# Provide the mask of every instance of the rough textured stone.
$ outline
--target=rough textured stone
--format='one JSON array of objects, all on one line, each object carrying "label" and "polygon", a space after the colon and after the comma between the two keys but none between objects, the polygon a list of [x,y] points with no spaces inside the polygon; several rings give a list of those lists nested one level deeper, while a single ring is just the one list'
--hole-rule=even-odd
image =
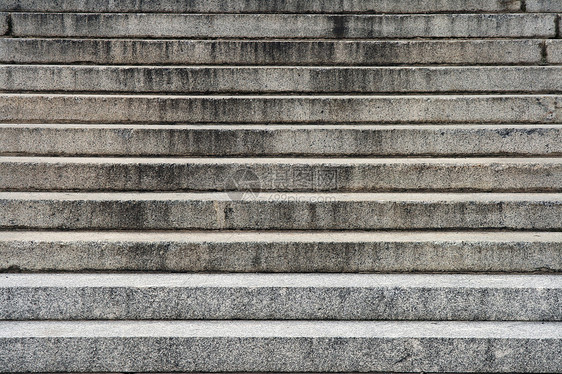
[{"label": "rough textured stone", "polygon": [[1,15],[0,16],[0,35],[5,35],[8,31],[8,15],[4,14],[3,14]]},{"label": "rough textured stone", "polygon": [[353,92],[372,93],[417,92],[558,92],[562,91],[562,66],[543,67],[394,67],[357,67],[351,68],[333,67],[180,67],[52,66],[5,65],[0,67],[0,90],[11,91],[49,91],[167,93],[264,93],[272,92],[341,93]]},{"label": "rough textured stone", "polygon": [[521,7],[521,0],[443,0],[437,2],[433,0],[420,0],[413,2],[406,0],[291,0],[275,1],[247,0],[240,1],[218,0],[193,0],[189,1],[173,0],[146,1],[128,0],[113,1],[109,0],[59,0],[55,2],[42,0],[3,0],[0,6],[0,11],[81,12],[168,12],[187,13],[191,12],[202,13],[241,13],[250,12],[261,13],[274,12],[303,13],[343,13],[347,12],[390,13],[421,13],[444,12],[486,12],[519,11]]},{"label": "rough textured stone", "polygon": [[85,122],[90,123],[128,123],[132,122],[159,123],[311,123],[504,123],[562,123],[562,95],[457,95],[355,96],[265,96],[185,96],[109,95],[15,94],[0,94],[0,122],[63,123]]},{"label": "rough textured stone", "polygon": [[151,229],[171,230],[180,229],[318,230],[435,229],[499,229],[560,230],[559,224],[562,220],[562,195],[541,193],[530,194],[394,193],[262,193],[253,197],[238,193],[60,193],[53,192],[30,193],[2,192],[0,196],[0,227],[4,229]]},{"label": "rough textured stone", "polygon": [[131,14],[37,13],[12,13],[12,35],[20,37],[24,36],[61,37],[120,37],[124,38],[139,37],[164,38],[168,37],[187,38],[360,38],[368,39],[372,38],[457,37],[463,38],[474,37],[535,37],[550,38],[556,36],[556,14],[442,14],[420,15],[338,15],[334,16],[318,15],[219,14],[215,15],[187,14],[157,14],[143,13]]},{"label": "rough textured stone", "polygon": [[53,125],[29,125],[0,124],[0,155],[50,155],[145,156],[322,156],[442,156],[562,156],[562,128],[557,125],[384,125],[240,125],[236,126],[222,125]]},{"label": "rough textured stone", "polygon": [[484,275],[346,274],[277,274],[226,274],[222,275],[200,274],[137,274],[133,275],[113,274],[42,274],[25,275],[8,274],[0,276],[0,320],[88,320],[101,319],[134,320],[220,319],[281,320],[423,320],[562,321],[560,306],[562,302],[562,277],[555,275]]},{"label": "rough textured stone", "polygon": [[[123,158],[0,157],[0,188],[4,190],[29,191],[39,190],[118,191],[243,191],[249,188],[253,191],[352,191],[449,191],[562,192],[562,161],[558,158],[455,158],[443,159],[435,158],[349,159],[315,158],[282,159],[194,158],[161,159]],[[248,186],[249,180],[255,180]]]},{"label": "rough textured stone", "polygon": [[562,272],[562,233],[550,232],[377,232],[185,232],[40,232],[0,231],[0,270],[41,271],[151,271],[208,272]]},{"label": "rough textured stone", "polygon": [[550,40],[546,42],[547,60],[550,63],[562,63],[562,40]]},{"label": "rough textured stone", "polygon": [[341,65],[354,66],[358,65],[421,64],[537,64],[542,62],[542,39],[500,40],[380,40],[376,41],[296,40],[139,40],[0,38],[0,61],[10,63],[77,63],[150,65],[155,64],[184,64],[273,65]]},{"label": "rough textured stone", "polygon": [[562,0],[525,0],[526,11],[531,12],[562,12]]},{"label": "rough textured stone", "polygon": [[246,372],[323,372],[327,371],[350,372],[475,372],[498,373],[526,372],[559,373],[562,369],[559,354],[562,347],[562,323],[512,322],[387,322],[247,321],[170,321],[166,322],[134,321],[92,321],[71,322],[0,322],[0,361],[4,363],[1,372],[114,371],[130,371],[153,372],[168,371],[213,372],[221,371]]}]

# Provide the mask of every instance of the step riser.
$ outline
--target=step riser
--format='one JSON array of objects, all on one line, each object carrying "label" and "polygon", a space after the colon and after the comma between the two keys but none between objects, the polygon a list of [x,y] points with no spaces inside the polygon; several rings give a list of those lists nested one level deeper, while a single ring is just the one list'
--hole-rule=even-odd
[{"label": "step riser", "polygon": [[[118,40],[40,39],[0,38],[0,61],[7,63],[76,63],[149,65],[154,64],[178,64],[187,65],[216,64],[239,65],[341,65],[352,66],[365,65],[370,66],[396,64],[536,64],[543,62],[543,40],[467,40],[447,41],[443,40],[381,41],[308,41],[194,40]],[[549,42],[547,61],[556,63],[562,61],[562,47],[559,43]]]},{"label": "step riser", "polygon": [[35,36],[44,37],[119,37],[186,38],[348,38],[353,39],[439,37],[443,38],[460,37],[523,37],[552,38],[556,36],[556,14],[498,14],[494,15],[462,14],[404,15],[373,15],[365,16],[343,15],[334,16],[318,15],[267,15],[263,14],[241,15],[206,15],[194,14],[190,15],[154,14],[82,14],[12,13],[11,17],[12,21],[12,36],[23,37]]},{"label": "step riser", "polygon": [[[500,373],[523,372],[558,373],[562,369],[559,358],[562,343],[556,338],[545,338],[536,334],[531,337],[517,335],[520,324],[514,326],[513,337],[479,332],[477,336],[466,336],[464,324],[459,329],[458,337],[453,333],[444,337],[434,329],[455,329],[455,326],[435,325],[426,336],[422,327],[421,336],[364,336],[350,336],[345,332],[347,323],[336,323],[335,332],[326,336],[300,336],[315,329],[316,323],[300,324],[279,336],[247,336],[251,333],[239,331],[236,336],[222,336],[218,322],[211,323],[211,337],[177,336],[176,332],[168,331],[168,335],[160,336],[157,330],[148,336],[129,336],[134,331],[153,330],[153,324],[124,322],[126,336],[107,335],[82,337],[82,330],[71,329],[71,336],[43,337],[9,337],[18,325],[44,326],[43,330],[58,331],[57,323],[7,322],[11,327],[8,334],[0,339],[2,366],[2,372],[57,372],[61,371],[106,372],[128,371],[149,372],[183,371],[190,372],[431,372],[475,372]],[[387,329],[410,329],[395,322]],[[207,330],[207,324],[190,323],[200,330]],[[554,326],[531,324],[541,331]],[[113,330],[113,325],[103,324],[96,328]],[[491,322],[490,328],[495,330],[495,324]],[[122,334],[122,328],[113,334]],[[69,324],[80,326],[82,322]]]},{"label": "step riser", "polygon": [[[54,276],[36,274],[29,285],[26,276],[13,276],[0,282],[0,320],[94,320],[98,319],[121,320],[247,319],[252,320],[422,320],[539,321],[560,321],[559,305],[562,300],[562,286],[555,276],[538,278],[503,276],[504,282],[496,287],[494,280],[483,276],[416,276],[360,275],[347,280],[337,275],[325,276],[319,280],[313,276],[292,274],[290,282],[286,277],[271,277],[263,276],[247,281],[243,278],[224,275],[224,280],[215,276],[180,276],[134,275],[126,278],[117,276],[93,276],[83,279],[78,276],[58,275],[59,281],[49,282]],[[434,279],[439,278],[444,283],[441,287]],[[107,277],[111,282],[104,281],[101,277]]]},{"label": "step riser", "polygon": [[0,154],[45,155],[147,156],[288,156],[292,155],[335,156],[418,156],[422,155],[443,156],[553,156],[562,155],[562,128],[554,126],[511,126],[507,125],[487,126],[411,126],[383,127],[363,126],[359,127],[339,126],[257,126],[253,127],[205,126],[157,126],[37,125],[0,125]]},{"label": "step riser", "polygon": [[476,201],[470,199],[457,201],[427,200],[385,200],[384,195],[377,200],[338,201],[336,197],[327,194],[321,195],[261,194],[258,201],[238,194],[235,201],[229,201],[226,192],[218,202],[212,198],[200,200],[194,197],[190,201],[185,194],[175,198],[161,193],[157,199],[142,195],[143,200],[132,200],[134,195],[126,197],[100,195],[82,199],[80,195],[40,194],[30,199],[18,197],[26,194],[1,193],[0,199],[3,209],[0,213],[0,227],[4,229],[24,228],[29,229],[153,229],[165,230],[180,229],[244,229],[323,230],[430,229],[515,229],[560,230],[559,224],[562,220],[562,202],[555,200],[554,195],[547,195],[543,198],[528,200],[523,196],[514,201],[495,199]]},{"label": "step riser", "polygon": [[[539,271],[562,272],[562,240],[554,238],[537,241],[527,241],[523,238],[515,239],[516,233],[503,234],[493,240],[479,237],[476,233],[468,233],[457,238],[443,237],[451,234],[429,233],[431,239],[417,239],[405,240],[407,233],[397,233],[398,238],[384,240],[381,233],[374,233],[368,238],[361,240],[356,233],[353,238],[333,240],[343,234],[330,233],[318,234],[313,241],[300,240],[289,236],[284,239],[258,241],[250,237],[240,238],[241,234],[223,234],[215,233],[205,239],[196,239],[187,232],[183,238],[175,238],[170,234],[160,237],[150,234],[145,240],[141,240],[138,233],[124,234],[109,238],[100,234],[84,233],[70,239],[65,236],[49,239],[49,234],[27,234],[19,232],[14,238],[3,238],[0,232],[0,270],[42,271],[156,271],[193,272],[535,272]],[[534,234],[535,236],[555,234]]]},{"label": "step riser", "polygon": [[429,92],[551,92],[562,91],[562,67],[496,67],[464,68],[243,68],[214,67],[210,68],[104,67],[60,66],[0,66],[0,90],[11,91],[48,91],[166,93],[264,93],[268,92],[339,93],[351,92],[360,93]]},{"label": "step riser", "polygon": [[267,163],[246,161],[237,159],[219,160],[185,160],[149,162],[139,159],[124,161],[117,159],[93,160],[22,158],[0,158],[0,188],[4,190],[32,191],[67,190],[96,191],[346,191],[378,192],[385,191],[488,191],[537,192],[562,191],[562,164],[554,159],[516,159],[470,160],[462,159],[430,160],[426,159],[359,162],[341,160],[337,162],[296,159],[271,161]]},{"label": "step riser", "polygon": [[[521,10],[521,0],[450,0],[436,2],[432,0],[424,0],[413,2],[406,0],[371,0],[365,1],[347,0],[323,1],[315,0],[289,0],[266,2],[258,0],[230,1],[207,1],[203,0],[185,2],[173,0],[150,2],[130,0],[117,2],[109,0],[99,0],[95,2],[86,0],[76,1],[58,1],[54,3],[42,0],[4,0],[0,6],[0,11],[77,12],[160,12],[183,13],[256,13],[278,12],[297,13],[353,13],[357,12],[378,13],[422,13],[445,12],[516,12]],[[537,11],[543,11],[534,0],[533,7]]]},{"label": "step riser", "polygon": [[214,97],[196,96],[123,96],[2,94],[0,98],[0,122],[11,122],[52,123],[56,122],[121,123],[139,122],[152,123],[324,123],[504,123],[562,123],[562,108],[558,103],[562,101],[562,96],[549,95],[537,96],[528,95],[506,96],[328,96],[317,97],[297,96]]}]

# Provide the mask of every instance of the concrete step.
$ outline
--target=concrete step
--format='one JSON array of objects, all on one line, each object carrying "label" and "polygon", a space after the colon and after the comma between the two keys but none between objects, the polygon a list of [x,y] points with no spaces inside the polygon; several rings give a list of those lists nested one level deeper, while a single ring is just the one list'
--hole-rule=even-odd
[{"label": "concrete step", "polygon": [[559,355],[562,345],[562,324],[555,322],[505,322],[333,321],[78,321],[9,321],[0,323],[0,358],[3,363],[2,372],[126,372],[130,371],[145,372],[185,371],[190,372],[395,372],[482,372],[493,373],[526,372],[557,373],[562,371]]},{"label": "concrete step", "polygon": [[546,48],[546,58],[548,62],[553,63],[561,64],[562,62],[562,40],[553,40],[549,41],[545,44]]},{"label": "concrete step", "polygon": [[277,95],[233,96],[109,95],[20,94],[0,93],[0,122],[7,123],[21,122],[34,123],[159,123],[315,123],[440,123],[444,124],[467,123],[562,123],[562,95],[386,95],[382,96],[366,95],[281,96]]},{"label": "concrete step", "polygon": [[439,156],[443,157],[524,156],[562,156],[562,126],[556,125],[384,125],[236,125],[101,125],[49,124],[34,125],[0,124],[0,154],[4,155],[133,156],[250,156],[254,157],[273,156],[333,156],[337,157],[348,156],[362,157],[369,156]]},{"label": "concrete step", "polygon": [[217,66],[207,67],[137,66],[15,65],[1,65],[0,70],[0,91],[41,91],[171,93],[292,93],[417,93],[464,92],[482,93],[497,92],[518,92],[539,93],[562,92],[562,66],[544,66],[524,67],[520,66],[468,67],[225,67]]},{"label": "concrete step", "polygon": [[436,38],[552,38],[556,36],[557,14],[466,14],[374,15],[254,14],[166,14],[144,13],[131,14],[123,13],[12,13],[10,35],[17,37],[53,37],[138,38],[339,38],[362,39],[387,38],[415,38],[419,37]]},{"label": "concrete step", "polygon": [[342,192],[433,191],[562,192],[562,158],[393,158],[389,159],[277,158],[149,158],[8,157],[0,157],[0,189],[18,191],[47,191],[51,190],[90,191],[246,191],[250,192],[267,191],[337,191]]},{"label": "concrete step", "polygon": [[[86,0],[59,0],[54,3],[43,0],[4,0],[0,5],[0,11],[51,12],[156,12],[183,13],[330,13],[423,13],[446,12],[516,12],[521,10],[521,0],[449,0],[436,2],[432,0],[424,0],[413,2],[406,0],[364,0],[360,1],[352,0],[294,0],[272,1],[249,0],[239,1],[218,0],[214,1],[194,0],[188,2],[173,0],[145,1],[128,0],[124,1],[100,0],[94,2]],[[534,1],[532,7],[536,9],[538,1]]]},{"label": "concrete step", "polygon": [[203,64],[244,65],[365,65],[370,66],[400,64],[420,65],[427,64],[536,64],[548,62],[551,55],[554,62],[561,62],[553,55],[553,50],[562,50],[554,41],[549,41],[548,56],[543,56],[545,41],[540,39],[486,40],[382,40],[374,41],[356,40],[167,40],[78,39],[0,38],[0,63],[69,63],[155,65],[164,64],[199,65]]},{"label": "concrete step", "polygon": [[0,320],[95,320],[99,319],[122,320],[175,320],[196,319],[213,320],[232,319],[255,320],[404,320],[561,321],[560,304],[562,300],[562,275],[484,275],[356,274],[108,274],[5,274],[0,277]]},{"label": "concrete step", "polygon": [[43,192],[39,193],[1,192],[0,197],[0,228],[7,229],[137,230],[212,229],[277,230],[350,230],[410,229],[496,229],[559,230],[562,219],[562,194],[549,193],[506,194],[490,193],[266,193],[233,193],[71,193]]},{"label": "concrete step", "polygon": [[189,231],[151,232],[129,231],[125,232],[11,231],[0,231],[0,271],[111,271],[192,272],[447,272],[520,272],[562,273],[562,232],[441,232],[437,231],[421,232],[400,231],[394,232],[336,232],[332,231],[310,232],[249,232],[229,231],[193,232]]},{"label": "concrete step", "polygon": [[525,0],[525,7],[526,11],[531,12],[562,12],[562,0]]}]

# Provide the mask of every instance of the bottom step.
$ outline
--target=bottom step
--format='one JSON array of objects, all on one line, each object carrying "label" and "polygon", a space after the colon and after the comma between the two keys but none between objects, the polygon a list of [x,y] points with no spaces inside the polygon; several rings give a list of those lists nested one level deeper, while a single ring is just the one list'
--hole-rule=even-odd
[{"label": "bottom step", "polygon": [[256,371],[391,372],[479,372],[497,373],[528,372],[562,373],[562,323],[484,322],[387,322],[229,321],[181,321],[61,322],[47,321],[43,322],[0,322],[0,372],[85,372],[136,371],[140,372],[185,371],[215,372]]}]

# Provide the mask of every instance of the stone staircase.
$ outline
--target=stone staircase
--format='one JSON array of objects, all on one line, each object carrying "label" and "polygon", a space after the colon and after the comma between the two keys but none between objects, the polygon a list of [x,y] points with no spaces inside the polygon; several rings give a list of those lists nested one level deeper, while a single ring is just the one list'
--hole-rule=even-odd
[{"label": "stone staircase", "polygon": [[562,5],[561,0],[157,0],[0,0],[0,271],[0,373],[187,372],[562,373],[562,363]]}]

